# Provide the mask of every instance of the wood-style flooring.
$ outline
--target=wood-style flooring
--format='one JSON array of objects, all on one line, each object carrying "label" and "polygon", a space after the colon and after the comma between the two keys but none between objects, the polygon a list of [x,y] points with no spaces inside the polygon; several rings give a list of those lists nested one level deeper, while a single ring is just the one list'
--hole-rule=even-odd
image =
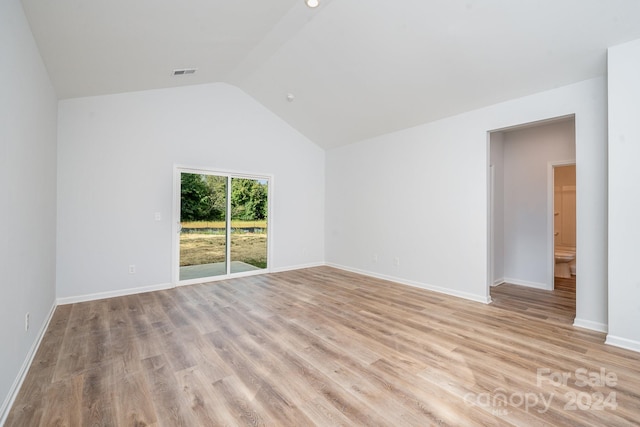
[{"label": "wood-style flooring", "polygon": [[539,291],[505,284],[492,289],[494,303],[486,305],[324,267],[263,275],[58,307],[7,420],[7,426],[338,426],[427,426],[431,425],[606,426],[638,425],[640,418],[640,354],[604,345],[604,334],[574,328],[570,286],[552,291]]}]

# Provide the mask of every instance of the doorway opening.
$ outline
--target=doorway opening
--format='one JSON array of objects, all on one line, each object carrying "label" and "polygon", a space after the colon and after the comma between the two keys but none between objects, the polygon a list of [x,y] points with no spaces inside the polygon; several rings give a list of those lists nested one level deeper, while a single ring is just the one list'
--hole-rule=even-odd
[{"label": "doorway opening", "polygon": [[[575,252],[576,227],[575,222],[576,201],[575,168],[575,119],[572,115],[544,121],[491,131],[488,135],[489,159],[487,172],[489,217],[488,230],[488,250],[489,256],[487,294],[493,298],[491,287],[503,284],[516,285],[526,295],[525,287],[546,291],[553,291],[557,283],[556,270],[556,232],[563,233],[564,240],[558,239],[559,251]],[[561,185],[565,191],[556,202],[554,192],[554,171],[566,166],[573,167],[573,181]],[[561,264],[558,269],[568,268],[568,274],[563,270],[562,275],[569,279],[577,277],[574,264]],[[567,208],[566,219],[554,207],[573,202],[573,210]],[[556,230],[555,221],[563,221],[564,231]],[[572,298],[574,306],[571,316],[575,316],[575,279]],[[560,261],[569,260],[569,254],[560,252]],[[568,224],[572,214],[573,225]],[[575,274],[571,276],[571,266]]]},{"label": "doorway opening", "polygon": [[575,293],[577,271],[576,266],[576,163],[567,162],[550,162],[549,195],[550,202],[549,222],[553,228],[553,275],[552,282],[556,290]]},{"label": "doorway opening", "polygon": [[247,275],[258,274],[268,271],[270,254],[269,247],[269,215],[271,180],[269,176],[241,174],[186,168],[176,168],[174,182],[175,222],[176,226],[174,242],[174,282],[183,285]]}]

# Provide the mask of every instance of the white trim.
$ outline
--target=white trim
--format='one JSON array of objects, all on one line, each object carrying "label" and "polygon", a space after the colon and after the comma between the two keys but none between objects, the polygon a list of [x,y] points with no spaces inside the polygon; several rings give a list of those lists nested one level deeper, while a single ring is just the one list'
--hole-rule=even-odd
[{"label": "white trim", "polygon": [[20,390],[43,338],[47,330],[54,313],[57,306],[55,300],[40,330],[37,337],[26,356],[22,366],[5,400],[0,408],[0,425],[4,425],[11,409]]},{"label": "white trim", "polygon": [[268,184],[267,205],[268,210],[267,215],[267,271],[268,273],[272,272],[273,255],[275,230],[273,218],[275,207],[274,209],[275,180],[275,174],[266,174],[269,178]]},{"label": "white trim", "polygon": [[571,160],[557,161],[549,161],[547,164],[547,278],[549,285],[548,289],[554,290],[555,274],[555,246],[554,242],[555,238],[554,233],[554,222],[555,224],[554,207],[555,200],[554,198],[555,190],[554,186],[555,176],[554,172],[556,167],[576,165],[576,159]]},{"label": "white trim", "polygon": [[506,282],[504,278],[501,278],[494,280],[492,284],[490,285],[493,287],[503,284]]},{"label": "white trim", "polygon": [[127,289],[103,292],[70,297],[57,298],[57,305],[64,305],[83,302],[92,301],[109,298],[124,296],[142,293],[175,288],[174,283],[172,283],[153,285]]},{"label": "white trim", "polygon": [[[495,265],[495,244],[494,242],[495,238],[494,234],[495,232],[494,222],[495,186],[495,166],[489,163],[488,191],[489,195],[488,212],[487,218],[488,238],[488,283],[495,287],[495,273],[494,269]],[[490,162],[491,142],[491,134],[488,132],[488,146],[487,153]]]},{"label": "white trim", "polygon": [[553,288],[548,286],[548,284],[535,282],[526,281],[513,278],[504,278],[503,281],[505,283],[521,286],[539,289],[546,290],[553,290]]},{"label": "white trim", "polygon": [[606,344],[621,348],[637,352],[640,352],[640,342],[621,337],[613,336],[609,334],[606,338],[605,344]]},{"label": "white trim", "polygon": [[211,166],[199,166],[179,164],[174,164],[174,170],[179,169],[191,173],[215,175],[226,176],[232,176],[253,179],[262,179],[268,177],[272,177],[272,174],[268,173],[260,173],[216,168],[212,168]]},{"label": "white trim", "polygon": [[298,270],[317,267],[327,266],[330,265],[324,262],[318,262],[316,263],[311,263],[291,266],[281,267],[276,268],[272,269],[271,273],[279,273]]},{"label": "white trim", "polygon": [[575,327],[606,333],[608,332],[608,325],[601,323],[588,320],[575,318],[573,325]]},{"label": "white trim", "polygon": [[383,280],[391,281],[400,284],[419,288],[464,299],[485,304],[491,303],[491,299],[490,296],[485,296],[468,293],[431,285],[419,282],[402,279],[397,277],[384,275],[363,270],[353,268],[331,263],[325,265],[335,268]]},{"label": "white trim", "polygon": [[525,123],[521,123],[500,128],[491,130],[490,133],[497,132],[501,132],[519,130],[560,122],[575,119],[575,113],[565,115],[543,119]]},{"label": "white trim", "polygon": [[[496,227],[495,220],[495,168],[492,162],[491,154],[492,140],[492,134],[497,131],[486,131],[486,147],[485,147],[487,171],[487,180],[486,184],[487,188],[487,221],[486,225],[487,229],[486,265],[487,269],[487,276],[485,289],[486,291],[486,299],[487,303],[491,302],[490,288],[499,284],[495,278],[495,231]],[[504,274],[504,265],[502,269],[502,274]],[[502,138],[500,142],[502,146]]]},{"label": "white trim", "polygon": [[180,217],[180,188],[182,168],[174,164],[173,173],[173,197],[172,201],[173,205],[172,214],[172,243],[171,251],[172,249],[171,266],[171,279],[174,284],[179,283],[179,263],[180,241],[180,232],[181,228]]}]

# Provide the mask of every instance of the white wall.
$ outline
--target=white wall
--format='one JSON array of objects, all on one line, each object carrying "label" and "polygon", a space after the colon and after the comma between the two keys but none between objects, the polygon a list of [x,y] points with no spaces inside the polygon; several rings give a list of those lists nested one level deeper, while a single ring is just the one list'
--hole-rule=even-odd
[{"label": "white wall", "polygon": [[[324,262],[324,152],[240,90],[230,85],[219,83],[67,100],[59,102],[58,165],[58,234],[57,285],[58,299],[163,285],[171,282],[173,169],[175,164],[222,170],[273,174],[271,233],[273,239],[272,270]],[[128,274],[128,264],[136,264],[136,275]],[[154,221],[154,212],[162,213],[162,222]]]},{"label": "white wall", "polygon": [[489,282],[496,285],[504,282],[504,181],[504,132],[492,132],[490,135],[490,163],[493,169],[493,191],[492,224],[491,234],[492,233],[493,254],[491,255],[493,259],[493,270]]},{"label": "white wall", "polygon": [[[584,277],[581,288],[577,293],[577,324],[601,330],[607,323],[606,286],[606,83],[602,77],[488,107],[332,150],[327,152],[326,257],[329,263],[351,269],[482,301],[488,299],[488,196],[487,170],[489,151],[487,131],[572,114],[576,115],[576,160],[579,166],[578,177],[578,270]],[[394,257],[400,258],[400,266],[394,266]]]},{"label": "white wall", "polygon": [[[42,330],[49,316],[55,300],[55,233],[56,120],[57,100],[29,28],[19,0],[0,1],[0,199],[2,206],[0,213],[0,270],[3,274],[0,289],[0,415],[0,425],[4,420],[9,402]],[[25,333],[25,315],[29,311],[31,318],[29,331]]]},{"label": "white wall", "polygon": [[567,120],[504,132],[504,278],[506,282],[545,289],[553,289],[549,273],[553,267],[549,251],[553,246],[548,226],[548,162],[575,161],[575,136],[573,120]]},{"label": "white wall", "polygon": [[609,328],[608,343],[640,351],[640,275],[638,271],[638,262],[640,258],[640,192],[638,186],[640,182],[640,169],[638,165],[640,155],[640,40],[631,42],[610,48],[608,52],[609,98],[609,311]]}]

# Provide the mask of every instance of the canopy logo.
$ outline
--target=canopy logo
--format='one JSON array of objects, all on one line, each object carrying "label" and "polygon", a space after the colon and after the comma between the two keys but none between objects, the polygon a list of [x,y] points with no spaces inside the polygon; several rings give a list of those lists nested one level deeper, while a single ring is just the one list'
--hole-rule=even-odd
[{"label": "canopy logo", "polygon": [[[579,368],[572,372],[568,371],[553,371],[548,368],[538,368],[536,374],[536,387],[549,386],[555,388],[571,388],[565,392],[554,391],[549,393],[528,391],[518,391],[510,392],[500,387],[495,389],[491,392],[479,393],[467,393],[464,397],[465,403],[490,410],[495,415],[507,415],[510,408],[520,408],[527,412],[535,410],[539,413],[546,413],[557,398],[557,404],[567,411],[585,411],[589,410],[600,411],[617,409],[617,399],[616,392],[610,390],[618,385],[618,377],[615,373],[602,368],[596,371],[591,371],[585,368]],[[597,391],[602,387],[604,391]]]}]

